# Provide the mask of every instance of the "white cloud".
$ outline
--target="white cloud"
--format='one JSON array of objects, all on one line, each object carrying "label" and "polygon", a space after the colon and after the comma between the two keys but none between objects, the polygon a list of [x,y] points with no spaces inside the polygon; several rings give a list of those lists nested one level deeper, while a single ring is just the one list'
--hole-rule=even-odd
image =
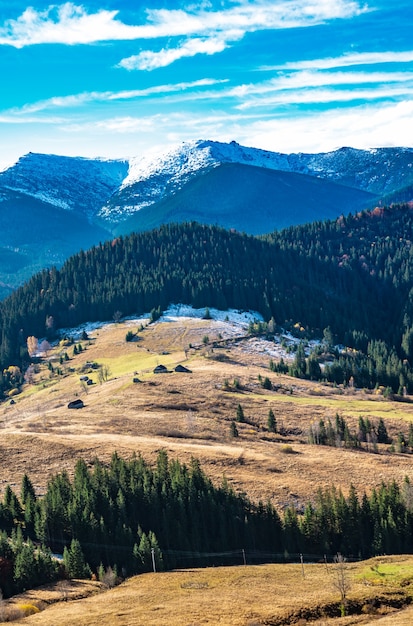
[{"label": "white cloud", "polygon": [[251,145],[265,149],[284,152],[319,152],[332,150],[345,146],[350,146],[363,149],[378,147],[413,146],[413,126],[411,122],[413,111],[413,100],[407,100],[399,103],[360,106],[347,109],[332,109],[327,112],[313,113],[301,116],[257,121],[240,129],[237,140],[246,145]]},{"label": "white cloud", "polygon": [[124,24],[118,17],[119,11],[100,10],[90,14],[81,6],[68,2],[59,6],[51,5],[44,11],[37,11],[33,8],[27,8],[20,17],[6,21],[0,29],[0,45],[9,45],[18,48],[38,44],[88,44],[96,42],[109,41],[186,37],[187,41],[180,41],[161,51],[143,50],[138,54],[120,61],[119,66],[129,69],[151,69],[168,65],[178,59],[199,54],[214,54],[223,50],[235,41],[239,40],[247,33],[264,30],[293,28],[320,24],[332,19],[348,19],[367,11],[366,7],[353,0],[280,0],[277,4],[270,0],[241,0],[219,11],[208,10],[204,4],[187,10],[148,9],[145,23],[137,25]]},{"label": "white cloud", "polygon": [[369,89],[351,89],[343,90],[327,89],[313,90],[302,92],[282,93],[259,100],[253,100],[243,103],[237,107],[240,111],[259,107],[269,108],[267,107],[284,106],[294,104],[320,104],[347,103],[359,101],[367,101],[371,100],[375,101],[393,98],[395,99],[400,97],[413,96],[413,86],[409,89],[399,87],[385,86]]},{"label": "white cloud", "polygon": [[280,65],[264,66],[259,69],[267,71],[282,70],[312,70],[310,69],[320,70],[361,65],[367,65],[391,63],[408,63],[413,61],[413,51],[396,52],[390,51],[385,51],[381,52],[370,52],[350,53],[337,57],[318,59],[313,59],[287,63]]},{"label": "white cloud", "polygon": [[136,55],[122,59],[117,66],[130,70],[150,70],[168,65],[181,58],[194,56],[198,54],[213,54],[223,51],[234,42],[241,40],[246,33],[264,30],[294,28],[319,24],[331,19],[348,18],[361,14],[367,10],[356,2],[344,0],[320,0],[313,2],[309,0],[285,0],[276,4],[265,0],[256,2],[240,2],[233,8],[215,12],[202,10],[190,14],[183,11],[161,11],[153,10],[148,12],[148,17],[159,28],[167,20],[169,35],[196,37],[157,52],[145,49]]},{"label": "white cloud", "polygon": [[413,72],[326,72],[304,71],[291,74],[278,76],[270,80],[255,84],[242,85],[232,89],[231,93],[235,96],[244,96],[250,94],[258,94],[286,90],[300,90],[306,88],[313,88],[322,86],[387,83],[406,82],[413,80]]},{"label": "white cloud", "polygon": [[71,45],[76,44],[85,44],[100,41],[115,39],[134,39],[135,35],[133,29],[114,19],[118,11],[109,11],[101,10],[93,14],[88,14],[83,8],[70,3],[66,3],[60,6],[50,6],[47,10],[39,12],[32,8],[26,9],[22,15],[15,20],[9,19],[0,29],[0,45],[9,45],[19,48],[30,45],[39,44],[54,44],[58,43]]},{"label": "white cloud", "polygon": [[[285,153],[298,152],[319,152],[332,150],[344,146],[350,146],[367,149],[372,147],[389,146],[413,146],[413,127],[411,123],[413,112],[413,100],[406,100],[398,103],[370,104],[344,109],[337,108],[324,112],[304,113],[295,117],[288,116],[231,114],[219,113],[210,115],[179,113],[164,115],[116,117],[101,121],[82,124],[69,124],[61,128],[70,137],[82,136],[105,137],[110,134],[112,145],[118,135],[131,146],[139,144],[141,149],[164,149],[165,145],[198,138],[206,138],[221,141],[230,141],[234,139],[242,144]],[[136,148],[131,154],[137,154]]]},{"label": "white cloud", "polygon": [[[212,37],[206,39],[196,38],[186,40],[183,44],[171,49],[163,49],[158,52],[154,52],[147,50],[140,53],[124,59],[117,66],[122,67],[128,70],[151,70],[169,65],[180,58],[188,57],[192,57],[198,54],[204,54],[211,55],[223,51],[227,46],[228,38]],[[233,37],[231,41],[236,40]]]},{"label": "white cloud", "polygon": [[[227,95],[231,95],[243,100],[238,106],[239,110],[258,106],[264,107],[276,104],[297,103],[313,103],[356,100],[361,98],[374,99],[404,95],[413,94],[413,72],[325,72],[304,71],[282,76],[257,84],[242,85],[227,91]],[[354,86],[371,85],[371,87],[364,89],[354,89]],[[326,87],[332,87],[335,89],[322,89]],[[344,89],[336,89],[340,86]]]},{"label": "white cloud", "polygon": [[212,86],[228,82],[224,79],[220,80],[206,78],[195,81],[160,85],[138,90],[130,90],[99,92],[86,92],[78,94],[65,96],[57,96],[44,100],[29,104],[19,108],[11,109],[6,112],[9,120],[13,116],[25,116],[51,109],[70,109],[94,102],[105,102],[127,100],[150,97],[154,95],[158,95],[176,93],[180,94],[188,90]]}]

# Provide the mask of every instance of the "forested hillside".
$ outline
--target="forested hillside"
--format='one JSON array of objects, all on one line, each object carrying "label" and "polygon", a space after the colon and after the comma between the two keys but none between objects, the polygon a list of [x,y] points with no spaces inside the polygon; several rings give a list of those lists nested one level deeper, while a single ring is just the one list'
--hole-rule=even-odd
[{"label": "forested hillside", "polygon": [[399,205],[332,221],[295,227],[260,238],[194,223],[179,225],[165,225],[156,230],[118,238],[71,257],[62,268],[42,271],[1,303],[1,346],[0,357],[2,369],[12,364],[23,368],[28,361],[26,342],[28,336],[52,336],[58,328],[74,326],[84,321],[111,320],[116,312],[126,315],[165,309],[170,302],[183,302],[198,307],[208,306],[257,310],[268,320],[273,317],[277,325],[290,327],[298,322],[308,335],[321,336],[325,328],[330,327],[335,341],[366,351],[371,340],[383,342],[383,350],[403,371],[403,382],[411,387],[413,380],[408,362],[401,360],[413,357],[413,282],[412,251],[413,225],[411,208],[407,205]]},{"label": "forested hillside", "polygon": [[[194,458],[189,467],[176,460],[169,460],[165,450],[160,450],[154,470],[139,456],[127,462],[114,453],[109,468],[97,460],[90,470],[82,459],[76,463],[73,481],[65,471],[51,477],[44,498],[37,498],[30,478],[24,474],[19,497],[8,485],[0,510],[0,557],[1,561],[0,582],[3,592],[8,596],[29,587],[61,577],[82,578],[111,569],[125,575],[171,568],[240,563],[244,559],[257,562],[288,560],[300,553],[320,557],[343,553],[359,558],[385,553],[407,553],[412,551],[413,515],[410,504],[411,486],[407,479],[401,488],[395,483],[385,485],[360,498],[352,486],[347,498],[335,488],[319,489],[312,503],[308,503],[301,515],[292,505],[280,515],[271,504],[253,503],[245,496],[235,494],[224,481],[221,487],[214,487]],[[59,571],[50,550],[63,551],[65,568]]]}]

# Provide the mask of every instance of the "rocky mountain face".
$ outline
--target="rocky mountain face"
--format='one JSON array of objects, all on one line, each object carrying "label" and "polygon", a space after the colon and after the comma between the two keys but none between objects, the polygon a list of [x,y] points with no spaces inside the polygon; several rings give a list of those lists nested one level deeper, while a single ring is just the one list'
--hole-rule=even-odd
[{"label": "rocky mountain face", "polygon": [[155,227],[164,222],[197,220],[206,223],[212,223],[254,234],[260,234],[291,225],[317,220],[332,219],[340,215],[372,207],[384,196],[407,197],[413,188],[413,150],[409,148],[384,148],[365,150],[346,148],[323,154],[284,154],[240,146],[235,142],[192,141],[155,156],[144,155],[122,160],[90,159],[28,153],[12,166],[0,173],[0,297],[42,267],[61,264],[68,255],[118,234]]}]

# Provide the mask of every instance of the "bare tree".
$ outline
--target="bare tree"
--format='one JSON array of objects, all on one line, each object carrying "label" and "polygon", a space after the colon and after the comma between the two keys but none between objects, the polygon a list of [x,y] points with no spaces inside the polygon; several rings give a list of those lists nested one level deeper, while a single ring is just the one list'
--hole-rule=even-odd
[{"label": "bare tree", "polygon": [[27,369],[24,375],[24,379],[26,383],[31,384],[33,383],[34,379],[35,369],[32,364]]},{"label": "bare tree", "polygon": [[39,352],[43,354],[47,357],[51,349],[51,346],[49,342],[45,339],[38,345],[38,348]]},{"label": "bare tree", "polygon": [[102,365],[101,365],[98,371],[98,379],[100,384],[107,381],[110,375],[111,375],[111,371],[108,365],[104,364]]},{"label": "bare tree", "polygon": [[121,311],[117,310],[116,310],[113,315],[113,321],[114,319],[115,323],[119,323],[119,322],[123,315]]},{"label": "bare tree", "polygon": [[115,571],[109,566],[105,571],[101,573],[100,579],[104,587],[109,588],[109,589],[115,587],[118,583],[119,582],[118,577],[116,571]]},{"label": "bare tree", "polygon": [[348,573],[348,567],[346,558],[339,553],[334,557],[334,576],[333,585],[335,589],[339,592],[340,596],[340,608],[343,617],[346,613],[346,609],[347,595],[351,587],[351,585]]},{"label": "bare tree", "polygon": [[63,601],[67,601],[69,597],[70,588],[71,586],[68,580],[60,580],[56,586],[56,587],[60,594]]}]

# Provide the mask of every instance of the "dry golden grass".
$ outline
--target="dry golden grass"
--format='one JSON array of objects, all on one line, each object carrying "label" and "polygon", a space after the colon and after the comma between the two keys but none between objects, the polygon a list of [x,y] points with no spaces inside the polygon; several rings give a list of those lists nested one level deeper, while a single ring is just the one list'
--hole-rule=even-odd
[{"label": "dry golden grass", "polygon": [[[140,332],[138,342],[124,342],[130,323],[113,324],[92,333],[90,341],[81,342],[85,350],[61,366],[65,376],[52,376],[43,364],[32,385],[28,385],[12,406],[7,401],[0,406],[0,460],[2,471],[0,490],[9,482],[18,492],[23,473],[29,473],[39,495],[43,492],[49,476],[64,469],[71,473],[77,458],[108,460],[115,450],[124,457],[139,452],[151,463],[161,448],[185,462],[195,455],[208,475],[218,484],[225,477],[236,490],[247,493],[252,500],[269,500],[279,507],[304,502],[312,497],[318,487],[335,484],[346,492],[351,482],[361,492],[381,483],[412,476],[411,456],[390,454],[382,447],[381,454],[307,445],[308,426],[321,418],[333,420],[338,411],[354,429],[361,414],[374,421],[383,415],[392,436],[413,419],[413,404],[389,402],[363,391],[344,390],[272,374],[268,368],[270,357],[251,348],[253,342],[247,339],[211,349],[211,341],[231,335],[221,323],[203,320],[184,320],[153,324]],[[14,601],[44,606],[66,596],[87,594],[88,599],[57,603],[24,620],[24,624],[126,625],[185,625],[216,624],[233,625],[276,624],[284,616],[294,613],[297,624],[299,609],[329,604],[337,600],[331,581],[332,573],[323,565],[305,565],[305,579],[299,565],[220,568],[140,576],[98,596],[100,584],[72,585],[71,589],[35,590]],[[351,565],[352,597],[366,600],[385,592],[397,595],[401,582],[386,577],[386,587],[359,574],[364,564]],[[105,363],[112,370],[108,381],[100,385],[95,369],[86,370],[95,384],[85,388],[79,380],[88,362]],[[403,625],[413,623],[413,613],[408,609],[382,618],[381,624]],[[229,424],[235,418],[237,404],[241,403],[248,423],[238,425],[240,437],[231,439]],[[171,370],[180,362],[192,369],[192,374],[153,374],[153,368],[161,362]],[[334,620],[335,625],[371,624],[376,617],[365,615]],[[267,414],[272,407],[283,436],[266,431]],[[269,377],[278,391],[265,391],[259,383],[258,376]],[[68,401],[81,397],[86,405],[82,410],[68,410]],[[326,616],[313,623],[320,626],[332,623]],[[55,367],[59,366],[57,349],[50,355]],[[206,347],[201,340],[207,334],[210,342]],[[408,568],[413,568],[413,559],[405,559]],[[288,445],[294,454],[284,453]],[[132,383],[136,376],[142,382]]]},{"label": "dry golden grass", "polygon": [[[410,585],[413,581],[413,557],[373,559],[364,563],[347,564],[345,574],[351,586],[348,595],[349,606],[358,606],[359,614],[343,618],[331,617],[333,611],[337,612],[340,596],[334,585],[336,574],[332,565],[318,564],[293,564],[226,567],[142,575],[128,580],[115,589],[99,593],[99,583],[87,583],[83,592],[90,597],[65,603],[63,597],[79,596],[83,591],[78,582],[68,583],[67,589],[34,590],[14,599],[13,604],[28,603],[42,605],[42,612],[15,623],[49,626],[91,626],[97,624],[104,626],[192,626],[204,624],[230,626],[257,626],[261,624],[303,624],[311,623],[320,626],[348,626],[352,624],[371,624],[382,618],[378,623],[399,626],[410,623],[402,620],[411,613],[410,609],[398,610],[393,605],[405,601],[411,593]],[[392,575],[383,573],[388,563],[391,567]],[[399,584],[403,578],[403,588]],[[373,572],[375,577],[368,576]]]},{"label": "dry golden grass", "polygon": [[[111,324],[92,333],[90,341],[81,342],[85,350],[60,367],[67,369],[64,376],[51,376],[44,364],[32,385],[15,398],[16,404],[3,403],[0,407],[0,458],[2,469],[1,487],[8,483],[18,488],[24,471],[30,473],[38,493],[42,492],[50,474],[66,469],[70,473],[78,456],[90,462],[97,456],[105,460],[116,450],[125,457],[139,452],[151,462],[161,447],[185,462],[193,455],[200,459],[206,472],[218,484],[225,476],[235,489],[246,493],[254,500],[269,500],[282,507],[290,503],[310,499],[318,487],[335,484],[346,491],[351,481],[361,492],[383,481],[400,480],[412,473],[410,455],[370,454],[366,452],[307,445],[307,433],[311,422],[335,417],[337,411],[355,428],[360,414],[373,420],[385,414],[389,431],[394,435],[413,418],[413,404],[389,402],[362,391],[344,390],[273,374],[268,370],[269,356],[251,350],[251,340],[230,343],[224,348],[203,347],[202,338],[207,334],[211,343],[221,333],[225,340],[225,326],[216,321],[196,320],[152,324],[139,333],[139,341],[126,343],[124,336],[132,323]],[[94,384],[85,388],[79,379],[88,362],[104,363],[112,370],[109,380],[100,385],[96,370],[85,368]],[[248,423],[238,425],[239,439],[230,439],[230,421],[235,418],[238,402],[242,405]],[[183,363],[192,370],[192,374],[153,374],[153,368],[160,362],[172,370],[176,364]],[[279,426],[285,435],[271,434],[265,429],[269,408],[273,409]],[[258,382],[259,375],[271,378],[278,391],[265,391]],[[67,403],[80,396],[86,405],[82,410],[68,410]],[[50,355],[56,369],[59,365],[56,351]],[[283,454],[286,445],[290,446],[295,454]],[[235,379],[241,385],[238,391],[234,386]],[[134,376],[143,382],[133,384]]]}]

